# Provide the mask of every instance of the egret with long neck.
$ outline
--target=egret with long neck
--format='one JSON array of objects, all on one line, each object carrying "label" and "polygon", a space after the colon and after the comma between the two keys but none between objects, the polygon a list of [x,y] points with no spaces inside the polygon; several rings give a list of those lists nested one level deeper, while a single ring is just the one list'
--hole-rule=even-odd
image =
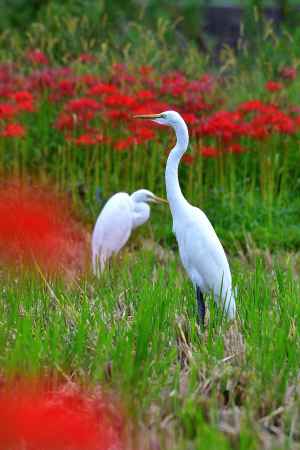
[{"label": "egret with long neck", "polygon": [[220,306],[230,319],[235,318],[236,308],[232,284],[231,273],[226,255],[212,225],[202,210],[189,204],[183,195],[179,184],[178,171],[180,160],[188,148],[189,140],[188,128],[182,117],[176,111],[166,111],[158,114],[139,115],[135,118],[149,119],[159,124],[170,126],[174,129],[177,138],[175,147],[171,151],[168,157],[165,173],[165,177],[167,196],[173,219],[173,228],[178,244],[181,261],[195,288],[198,308],[199,321],[204,325],[205,309],[204,294],[212,293],[216,304]]}]

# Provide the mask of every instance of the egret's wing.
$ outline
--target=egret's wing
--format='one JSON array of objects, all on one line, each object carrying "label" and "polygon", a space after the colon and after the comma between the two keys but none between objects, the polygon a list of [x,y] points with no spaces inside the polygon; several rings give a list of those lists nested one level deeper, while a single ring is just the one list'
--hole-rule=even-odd
[{"label": "egret's wing", "polygon": [[207,292],[213,290],[216,295],[220,294],[221,288],[223,292],[231,287],[231,276],[228,262],[223,248],[210,222],[204,213],[197,208],[192,208],[189,221],[181,224],[175,229],[179,247],[180,255],[184,266],[194,283],[199,285],[203,292]]},{"label": "egret's wing", "polygon": [[97,220],[93,231],[92,240],[92,247],[94,270],[98,256],[101,266],[105,265],[105,260],[111,257],[113,253],[118,253],[120,250],[126,243],[130,236],[132,228],[132,202],[128,194],[124,193],[118,193],[109,199],[102,210]]}]

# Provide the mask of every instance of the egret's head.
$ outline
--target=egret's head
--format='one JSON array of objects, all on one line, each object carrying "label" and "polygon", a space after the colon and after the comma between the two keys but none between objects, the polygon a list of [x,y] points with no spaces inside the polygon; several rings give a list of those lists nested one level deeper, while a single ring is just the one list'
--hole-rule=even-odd
[{"label": "egret's head", "polygon": [[175,111],[166,111],[159,114],[150,114],[138,115],[134,116],[134,118],[151,120],[162,125],[165,125],[174,127],[178,124],[183,122],[183,120],[179,113]]},{"label": "egret's head", "polygon": [[150,191],[145,189],[141,189],[139,190],[134,192],[131,196],[131,197],[134,202],[141,203],[168,203],[167,200],[157,196]]}]

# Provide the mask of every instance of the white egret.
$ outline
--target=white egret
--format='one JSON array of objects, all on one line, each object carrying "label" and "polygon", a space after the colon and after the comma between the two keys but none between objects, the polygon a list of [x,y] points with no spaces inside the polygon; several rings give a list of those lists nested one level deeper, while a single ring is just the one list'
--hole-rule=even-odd
[{"label": "white egret", "polygon": [[177,239],[181,261],[195,288],[198,307],[199,320],[204,324],[205,306],[203,295],[212,292],[216,303],[224,309],[230,319],[235,317],[236,308],[229,265],[223,248],[217,236],[213,227],[204,212],[188,203],[181,191],[178,176],[178,168],[180,160],[188,148],[189,138],[187,125],[181,116],[176,111],[168,111],[158,114],[139,115],[134,118],[149,119],[159,124],[170,126],[175,130],[177,140],[176,144],[169,154],[166,166],[165,177],[167,196],[173,219],[173,231]]},{"label": "white egret", "polygon": [[151,192],[145,189],[141,189],[130,195],[124,192],[120,192],[113,195],[106,203],[97,219],[92,235],[92,261],[94,274],[99,276],[99,269],[102,273],[106,262],[113,254],[117,254],[126,243],[131,235],[132,230],[146,222],[150,216],[150,207],[148,203],[167,203],[167,201],[155,195]]}]

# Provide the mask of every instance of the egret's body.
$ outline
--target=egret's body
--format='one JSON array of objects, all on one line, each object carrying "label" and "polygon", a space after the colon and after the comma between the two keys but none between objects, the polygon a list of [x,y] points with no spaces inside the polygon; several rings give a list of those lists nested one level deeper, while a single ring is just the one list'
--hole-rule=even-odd
[{"label": "egret's body", "polygon": [[234,295],[232,289],[232,282],[230,268],[223,248],[217,236],[213,227],[204,212],[188,203],[181,191],[178,178],[178,168],[180,161],[188,146],[189,138],[187,126],[181,116],[172,110],[160,114],[137,116],[143,118],[147,118],[163,125],[169,125],[175,130],[177,141],[175,146],[171,151],[167,160],[165,177],[167,196],[173,219],[173,230],[177,240],[182,263],[196,290],[200,319],[204,323],[205,308],[203,295],[212,292],[216,303],[224,309],[229,318],[234,318],[236,309]]},{"label": "egret's body", "polygon": [[92,236],[92,256],[93,270],[96,275],[103,271],[107,260],[114,254],[117,254],[127,242],[133,229],[145,223],[150,218],[150,207],[148,203],[153,202],[164,202],[164,200],[156,196],[151,192],[142,188],[131,195],[124,192],[117,193],[109,199],[103,208],[96,222]]}]

